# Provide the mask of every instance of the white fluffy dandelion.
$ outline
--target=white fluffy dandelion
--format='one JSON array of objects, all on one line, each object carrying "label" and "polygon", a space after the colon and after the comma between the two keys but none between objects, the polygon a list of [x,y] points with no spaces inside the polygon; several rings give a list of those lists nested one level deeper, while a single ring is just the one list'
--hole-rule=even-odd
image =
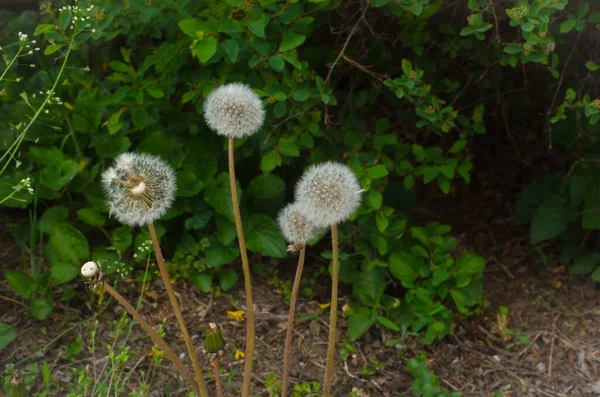
[{"label": "white fluffy dandelion", "polygon": [[277,219],[281,230],[284,236],[289,243],[293,245],[303,245],[316,236],[318,229],[307,217],[306,214],[308,211],[305,204],[297,203],[298,202],[286,205],[280,212]]},{"label": "white fluffy dandelion", "polygon": [[349,218],[360,204],[362,190],[356,177],[349,167],[344,164],[335,162],[325,162],[312,166],[306,170],[297,185],[295,193],[296,200],[307,208],[306,217],[318,227],[324,227],[337,224]]},{"label": "white fluffy dandelion", "polygon": [[176,189],[174,170],[159,157],[147,154],[125,153],[115,158],[115,165],[104,172],[102,176],[102,180],[110,209],[110,213],[123,223],[132,226],[140,226],[152,223],[164,215],[173,203]]},{"label": "white fluffy dandelion", "polygon": [[209,127],[220,135],[230,138],[241,138],[252,135],[258,131],[264,122],[265,112],[261,101],[257,94],[255,94],[249,86],[241,83],[231,83],[222,86],[216,89],[209,95],[204,104],[204,113],[206,121]]}]

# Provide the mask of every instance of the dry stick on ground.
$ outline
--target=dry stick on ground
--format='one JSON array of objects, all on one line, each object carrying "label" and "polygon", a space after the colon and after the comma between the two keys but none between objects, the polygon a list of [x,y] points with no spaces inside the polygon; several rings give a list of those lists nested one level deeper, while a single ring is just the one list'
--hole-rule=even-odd
[{"label": "dry stick on ground", "polygon": [[160,349],[164,351],[167,356],[197,395],[201,396],[199,389],[198,384],[190,372],[183,364],[176,354],[157,333],[141,316],[130,303],[105,281],[102,286],[104,290],[110,294],[114,299],[118,301],[149,335],[152,339],[154,343],[158,345]]},{"label": "dry stick on ground", "polygon": [[338,277],[339,270],[338,245],[338,238],[337,225],[331,225],[333,259],[332,272],[332,290],[330,310],[330,323],[327,358],[323,392],[323,397],[328,397],[329,395],[334,367],[335,349],[336,335],[337,313]]},{"label": "dry stick on ground", "polygon": [[246,348],[245,352],[246,356],[242,390],[242,397],[248,397],[250,392],[251,376],[253,364],[253,360],[255,339],[255,325],[252,296],[249,262],[247,254],[244,235],[239,206],[235,176],[234,157],[234,138],[229,138],[228,152],[230,185],[232,204],[242,263],[244,278],[246,301]]},{"label": "dry stick on ground", "polygon": [[208,393],[205,382],[201,366],[200,365],[192,342],[188,331],[184,321],[182,313],[172,287],[165,264],[161,249],[158,240],[155,229],[152,223],[148,223],[148,227],[154,248],[155,254],[161,277],[180,328],[192,363],[199,388],[201,397],[208,397]]},{"label": "dry stick on ground", "polygon": [[221,381],[219,371],[218,360],[214,360],[212,363],[213,371],[215,380],[217,397],[223,397],[223,393]]},{"label": "dry stick on ground", "polygon": [[294,282],[291,297],[286,336],[284,358],[284,367],[282,393],[280,397],[286,397],[288,388],[290,368],[292,333],[294,322],[296,301],[302,275],[305,257],[305,251],[306,247],[304,244],[300,251],[297,269]]}]

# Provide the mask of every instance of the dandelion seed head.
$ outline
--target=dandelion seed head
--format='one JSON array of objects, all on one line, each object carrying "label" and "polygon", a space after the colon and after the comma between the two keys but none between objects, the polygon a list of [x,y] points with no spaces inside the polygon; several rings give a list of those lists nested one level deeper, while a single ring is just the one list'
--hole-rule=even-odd
[{"label": "dandelion seed head", "polygon": [[305,204],[296,202],[284,207],[280,212],[277,219],[280,228],[284,236],[289,243],[303,245],[316,236],[318,229],[307,217],[305,213],[309,212]]},{"label": "dandelion seed head", "polygon": [[318,227],[325,227],[342,222],[350,217],[360,204],[362,190],[356,176],[349,167],[344,164],[335,162],[324,162],[310,167],[305,172],[296,186],[295,196],[297,201],[306,206],[306,217]]},{"label": "dandelion seed head", "polygon": [[204,104],[204,114],[208,126],[218,134],[230,138],[242,138],[256,133],[261,127],[264,121],[265,115],[265,111],[261,100],[252,90],[248,85],[240,83],[229,83],[214,90],[207,98]]},{"label": "dandelion seed head", "polygon": [[176,189],[174,170],[159,157],[147,154],[125,153],[116,158],[114,166],[107,169],[102,176],[102,182],[106,193],[110,211],[120,222],[132,226],[141,226],[155,221],[165,214],[173,203]]}]

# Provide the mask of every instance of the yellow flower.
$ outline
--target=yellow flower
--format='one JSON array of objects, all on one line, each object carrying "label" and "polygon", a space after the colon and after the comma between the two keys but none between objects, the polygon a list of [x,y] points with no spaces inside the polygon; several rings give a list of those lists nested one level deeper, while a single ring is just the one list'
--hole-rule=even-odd
[{"label": "yellow flower", "polygon": [[155,345],[151,347],[153,348],[152,349],[151,351],[148,355],[151,357],[156,355],[159,354],[160,354],[160,352],[156,347],[156,345]]},{"label": "yellow flower", "polygon": [[228,311],[226,316],[237,321],[244,321],[244,312],[240,310],[236,311]]},{"label": "yellow flower", "polygon": [[237,360],[245,358],[245,353],[243,351],[236,349],[234,358]]},{"label": "yellow flower", "polygon": [[326,302],[328,303],[319,304],[319,307],[323,310],[324,310],[329,307],[330,307],[331,303],[330,302]]}]

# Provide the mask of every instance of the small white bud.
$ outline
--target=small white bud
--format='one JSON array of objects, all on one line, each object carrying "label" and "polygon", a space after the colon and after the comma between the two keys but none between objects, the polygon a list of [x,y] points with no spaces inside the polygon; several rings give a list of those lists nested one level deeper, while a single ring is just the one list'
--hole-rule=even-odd
[{"label": "small white bud", "polygon": [[98,273],[99,269],[97,262],[89,261],[82,266],[81,270],[81,274],[85,277],[89,278],[94,276]]},{"label": "small white bud", "polygon": [[96,32],[96,29],[92,29],[91,32],[94,33]]}]

